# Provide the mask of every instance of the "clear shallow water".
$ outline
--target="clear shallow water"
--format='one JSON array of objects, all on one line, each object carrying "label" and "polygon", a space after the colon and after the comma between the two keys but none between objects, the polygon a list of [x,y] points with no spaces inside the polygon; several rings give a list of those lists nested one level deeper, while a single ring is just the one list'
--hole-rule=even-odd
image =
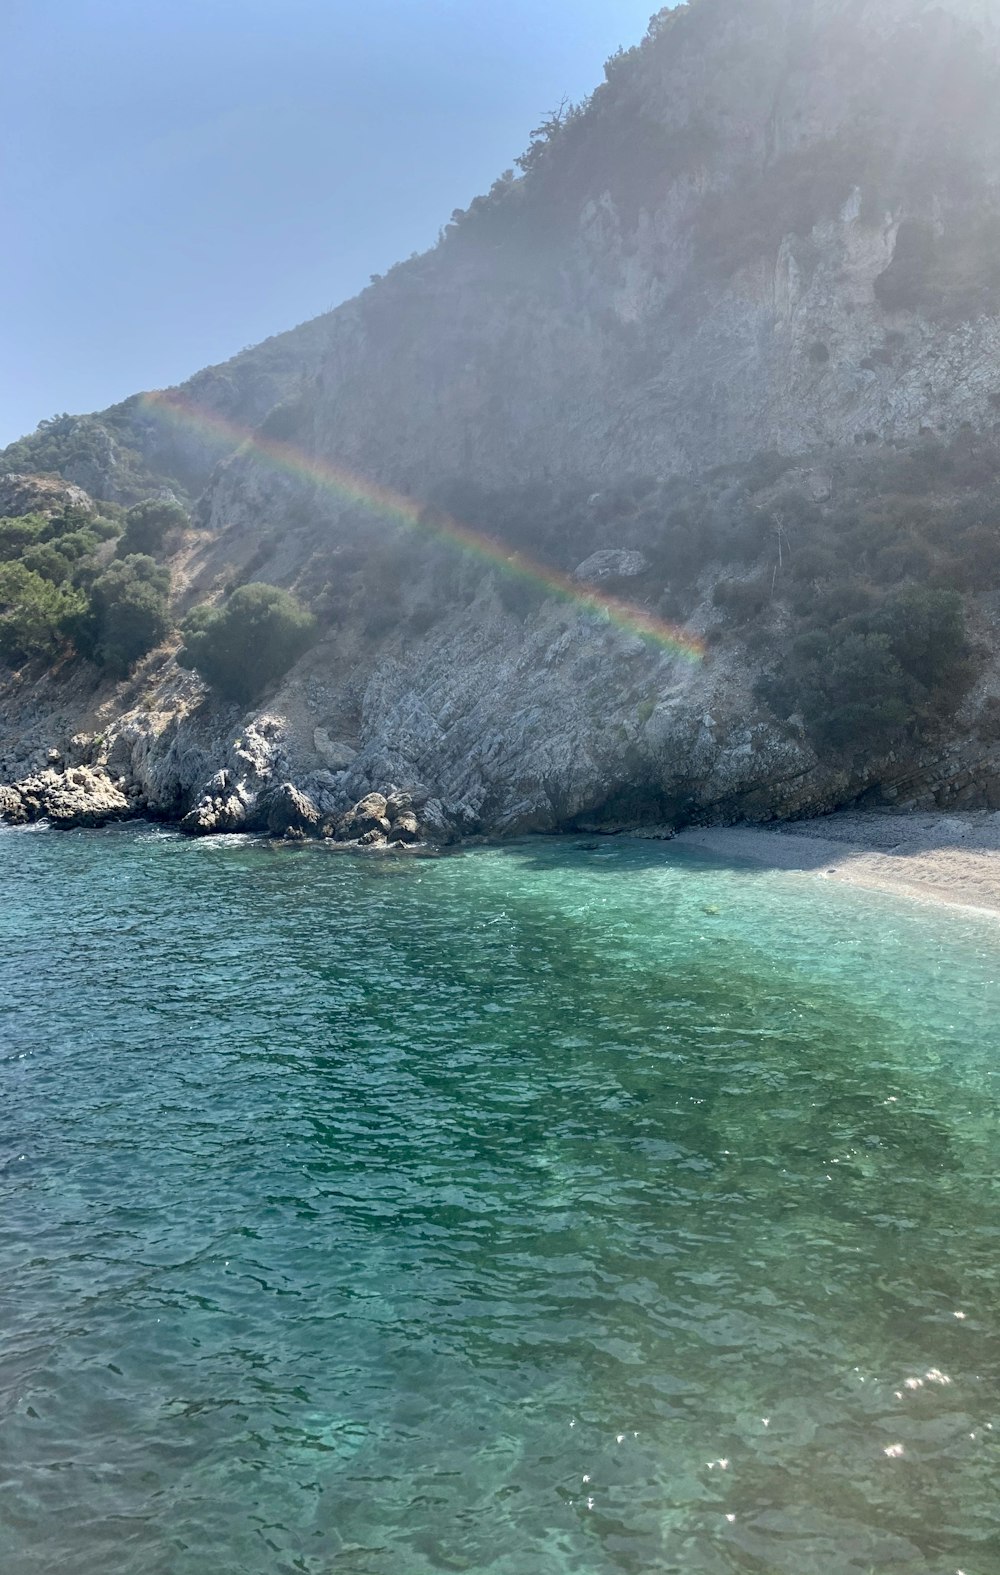
[{"label": "clear shallow water", "polygon": [[1000,1565],[1000,1242],[997,1159],[1000,925],[797,877],[730,868],[656,844],[543,842],[428,861],[355,860],[323,850],[188,841],[130,827],[106,833],[0,832],[0,1560],[4,1575],[424,1575],[442,1570],[517,1575],[868,1575],[997,1575]]}]

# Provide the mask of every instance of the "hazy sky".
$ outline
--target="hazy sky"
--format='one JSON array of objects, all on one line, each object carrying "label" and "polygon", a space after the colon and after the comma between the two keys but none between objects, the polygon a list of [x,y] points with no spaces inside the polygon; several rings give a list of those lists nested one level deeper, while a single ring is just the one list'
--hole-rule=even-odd
[{"label": "hazy sky", "polygon": [[20,435],[54,412],[95,410],[142,388],[165,386],[339,303],[395,261],[434,242],[440,225],[514,161],[543,111],[596,86],[607,54],[642,37],[652,0],[126,0],[0,0],[0,57],[3,61],[0,284],[5,320],[0,398],[0,444]]}]

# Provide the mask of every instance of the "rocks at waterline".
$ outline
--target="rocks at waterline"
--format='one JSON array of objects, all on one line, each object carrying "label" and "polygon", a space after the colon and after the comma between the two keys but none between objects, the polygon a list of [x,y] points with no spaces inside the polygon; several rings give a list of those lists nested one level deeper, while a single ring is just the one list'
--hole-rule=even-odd
[{"label": "rocks at waterline", "polygon": [[[425,839],[408,794],[368,794],[341,816],[323,816],[311,796],[292,782],[281,783],[259,795],[255,802],[226,772],[219,772],[200,802],[180,821],[180,829],[193,836],[241,832],[256,832],[291,839],[323,839],[369,847],[413,845]],[[15,826],[46,820],[57,829],[96,828],[141,815],[147,807],[138,791],[111,777],[102,767],[76,767],[66,770],[47,769],[9,786],[0,785],[0,820]]]},{"label": "rocks at waterline", "polygon": [[123,781],[114,779],[101,767],[78,766],[68,770],[46,769],[9,786],[0,786],[0,818],[15,826],[29,824],[45,819],[56,829],[97,828],[141,813],[142,803],[137,791],[130,792]]},{"label": "rocks at waterline", "polygon": [[[454,828],[443,807],[422,789],[370,792],[351,804],[334,778],[321,771],[293,781],[267,769],[246,771],[238,766],[221,768],[205,782],[200,795],[180,821],[180,829],[192,836],[250,832],[288,839],[320,839],[368,847],[388,847],[454,840]],[[0,784],[0,820],[12,825],[25,825],[44,820],[61,829],[101,827],[116,821],[163,813],[162,801],[139,772],[114,770],[129,759],[129,751],[116,748],[95,761],[95,739],[79,735],[62,749],[38,747],[35,763],[24,762],[24,774],[9,785]]]},{"label": "rocks at waterline", "polygon": [[180,821],[180,830],[191,836],[242,832],[248,830],[247,820],[254,802],[253,797],[242,782],[233,782],[230,771],[222,769],[213,777],[206,792],[197,803]]},{"label": "rocks at waterline", "polygon": [[180,830],[194,836],[236,831],[262,833],[290,840],[320,839],[367,847],[411,845],[426,839],[409,792],[369,793],[340,815],[325,814],[310,793],[289,780],[267,787],[254,799],[231,781],[229,772],[219,772],[198,804],[181,819]]},{"label": "rocks at waterline", "polygon": [[254,819],[265,822],[263,828],[272,836],[300,835],[304,837],[315,835],[319,832],[321,824],[320,810],[310,796],[288,780],[260,795]]},{"label": "rocks at waterline", "polygon": [[391,823],[387,815],[388,799],[380,793],[373,792],[360,799],[340,820],[337,830],[339,840],[360,840],[364,838],[387,837],[391,829]]}]

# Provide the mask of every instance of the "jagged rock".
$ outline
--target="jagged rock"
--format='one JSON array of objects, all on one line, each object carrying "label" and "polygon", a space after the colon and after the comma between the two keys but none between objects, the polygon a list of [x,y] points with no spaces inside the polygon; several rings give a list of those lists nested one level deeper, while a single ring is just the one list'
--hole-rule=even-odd
[{"label": "jagged rock", "polygon": [[424,835],[433,841],[446,844],[456,841],[458,837],[456,828],[440,799],[432,797],[426,800],[421,812],[421,819]]},{"label": "jagged rock", "polygon": [[612,579],[633,578],[641,575],[649,569],[649,562],[641,552],[622,549],[602,549],[593,553],[574,569],[574,579],[591,584],[597,584]]},{"label": "jagged rock", "polygon": [[370,816],[380,819],[385,817],[388,802],[385,795],[373,791],[357,802],[353,807],[352,813],[359,817]]},{"label": "jagged rock", "polygon": [[110,740],[107,747],[103,762],[110,770],[121,772],[128,771],[131,766],[131,740],[126,731],[122,730],[114,735]]},{"label": "jagged rock", "polygon": [[361,840],[371,831],[384,836],[390,830],[390,824],[386,816],[387,799],[382,793],[373,792],[361,799],[342,817],[338,830],[339,840]]},{"label": "jagged rock", "polygon": [[248,816],[250,801],[245,789],[238,786],[235,791],[225,794],[206,794],[179,822],[180,830],[188,835],[196,836],[239,833],[249,829]]},{"label": "jagged rock", "polygon": [[413,786],[406,789],[395,789],[388,794],[386,800],[386,814],[390,821],[394,821],[397,816],[411,810],[418,811],[426,804],[430,796],[428,790],[421,786]]},{"label": "jagged rock", "polygon": [[28,822],[29,817],[19,791],[16,787],[0,785],[0,820],[11,825],[21,825]]},{"label": "jagged rock", "polygon": [[17,516],[30,513],[50,515],[61,513],[64,508],[71,507],[93,512],[95,505],[89,494],[80,487],[55,478],[33,474],[6,472],[0,476],[0,517]]},{"label": "jagged rock", "polygon": [[22,824],[44,819],[57,829],[93,828],[126,818],[135,813],[138,806],[102,768],[76,767],[64,772],[47,769],[0,791],[0,815],[11,823]]},{"label": "jagged rock", "polygon": [[398,814],[391,823],[391,833],[395,839],[404,842],[414,842],[419,840],[420,833],[418,819],[411,809]]},{"label": "jagged rock", "polygon": [[211,835],[217,831],[217,814],[215,802],[210,799],[203,800],[184,815],[179,822],[179,828],[184,834],[192,836]]},{"label": "jagged rock", "polygon": [[293,783],[287,781],[259,797],[253,821],[274,836],[281,836],[293,832],[316,834],[320,825],[321,817],[320,812],[313,800]]},{"label": "jagged rock", "polygon": [[73,735],[69,740],[68,751],[68,760],[71,765],[89,764],[93,762],[95,743],[94,735],[82,732]]}]

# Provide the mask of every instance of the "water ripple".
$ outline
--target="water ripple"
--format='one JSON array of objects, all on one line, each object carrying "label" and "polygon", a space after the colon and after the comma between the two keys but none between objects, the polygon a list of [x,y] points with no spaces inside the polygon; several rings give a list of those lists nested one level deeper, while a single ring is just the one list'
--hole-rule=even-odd
[{"label": "water ripple", "polygon": [[6,1575],[426,1575],[443,1570],[499,1575],[891,1575],[994,1575],[1000,1546],[997,1117],[998,944],[994,927],[837,886],[818,887],[645,844],[607,843],[598,858],[554,841],[393,865],[219,839],[200,846],[132,826],[98,834],[0,836],[0,1319],[0,1564]]}]

